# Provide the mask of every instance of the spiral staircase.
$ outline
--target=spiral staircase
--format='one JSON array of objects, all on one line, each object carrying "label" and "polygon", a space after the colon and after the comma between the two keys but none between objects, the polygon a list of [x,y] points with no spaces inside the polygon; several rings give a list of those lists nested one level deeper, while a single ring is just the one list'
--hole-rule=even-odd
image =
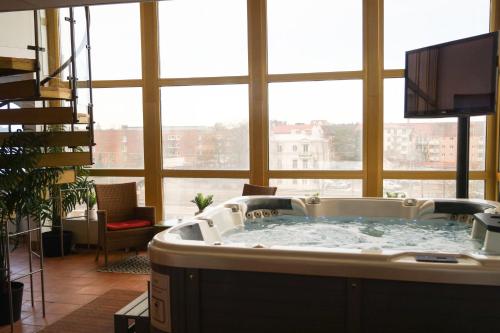
[{"label": "spiral staircase", "polygon": [[[43,153],[39,161],[39,167],[54,167],[83,166],[92,164],[92,148],[94,144],[93,132],[92,93],[90,61],[89,15],[87,7],[86,12],[86,37],[85,44],[86,54],[88,58],[86,71],[89,79],[86,85],[89,89],[90,100],[84,111],[76,109],[78,104],[76,59],[77,53],[75,46],[75,22],[72,9],[70,9],[70,16],[65,20],[70,23],[71,57],[55,71],[43,79],[41,77],[40,53],[45,51],[39,44],[39,24],[38,12],[34,10],[35,45],[27,47],[35,52],[35,59],[4,57],[0,56],[0,125],[8,130],[0,133],[0,144],[7,144],[12,135],[20,136],[25,135],[29,132],[44,136],[44,141]],[[65,70],[69,71],[68,82],[61,81],[60,74]]]}]

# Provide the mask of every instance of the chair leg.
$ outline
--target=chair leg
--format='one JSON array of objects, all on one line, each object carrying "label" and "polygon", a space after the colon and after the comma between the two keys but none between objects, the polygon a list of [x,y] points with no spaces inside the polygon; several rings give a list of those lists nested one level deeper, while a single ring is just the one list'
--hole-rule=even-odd
[{"label": "chair leg", "polygon": [[105,267],[108,267],[108,250],[106,246],[104,248]]},{"label": "chair leg", "polygon": [[98,262],[99,261],[100,249],[100,245],[97,245],[96,255],[95,258],[95,262]]}]

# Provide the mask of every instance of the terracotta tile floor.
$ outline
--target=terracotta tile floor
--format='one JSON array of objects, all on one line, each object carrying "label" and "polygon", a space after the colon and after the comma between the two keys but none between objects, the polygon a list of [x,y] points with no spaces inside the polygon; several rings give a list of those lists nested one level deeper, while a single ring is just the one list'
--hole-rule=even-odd
[{"label": "terracotta tile floor", "polygon": [[[34,275],[34,285],[33,289],[35,306],[31,306],[29,278],[21,279],[25,284],[21,319],[15,325],[15,332],[21,332],[26,333],[37,332],[83,305],[88,303],[111,289],[122,289],[142,291],[146,291],[149,275],[144,275],[109,273],[96,272],[98,266],[94,261],[95,252],[91,250],[79,250],[78,253],[62,258],[45,258],[45,285],[46,317],[42,316],[41,294],[40,287],[40,274]],[[13,274],[22,274],[27,271],[29,265],[27,251],[21,247],[12,253],[12,266]],[[132,253],[116,252],[110,257],[110,261],[122,259]],[[10,326],[0,326],[0,333],[10,332]],[[38,265],[38,259],[33,255],[34,266]],[[101,265],[104,260],[101,256]]]}]

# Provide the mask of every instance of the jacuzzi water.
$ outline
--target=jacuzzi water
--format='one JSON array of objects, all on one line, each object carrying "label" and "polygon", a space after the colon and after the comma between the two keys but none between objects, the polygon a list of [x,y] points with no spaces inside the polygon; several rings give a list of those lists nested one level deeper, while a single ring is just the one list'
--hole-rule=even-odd
[{"label": "jacuzzi water", "polygon": [[385,249],[419,251],[431,251],[463,253],[480,253],[481,244],[477,241],[470,238],[471,225],[462,222],[438,219],[432,220],[413,220],[398,218],[335,217],[276,216],[252,220],[247,220],[244,227],[232,230],[222,235],[223,244],[230,245],[235,243],[250,245],[260,244],[266,246],[298,246],[351,249]]}]

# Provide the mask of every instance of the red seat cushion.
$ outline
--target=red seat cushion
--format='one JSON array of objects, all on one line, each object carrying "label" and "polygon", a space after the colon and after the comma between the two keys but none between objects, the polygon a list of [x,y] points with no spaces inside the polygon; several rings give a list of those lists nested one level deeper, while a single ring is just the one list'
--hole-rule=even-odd
[{"label": "red seat cushion", "polygon": [[147,227],[152,225],[153,224],[149,221],[145,220],[140,220],[134,219],[136,220],[130,220],[118,222],[107,223],[107,229],[111,231],[123,230],[135,228]]}]

